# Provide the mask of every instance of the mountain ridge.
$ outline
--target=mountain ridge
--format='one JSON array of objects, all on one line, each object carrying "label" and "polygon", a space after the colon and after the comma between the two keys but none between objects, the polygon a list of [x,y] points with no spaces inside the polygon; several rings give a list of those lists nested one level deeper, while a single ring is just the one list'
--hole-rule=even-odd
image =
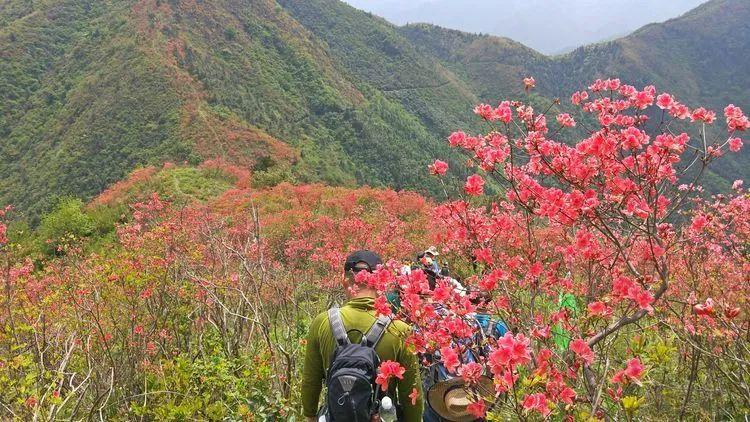
[{"label": "mountain ridge", "polygon": [[[442,188],[424,171],[434,157],[458,164],[463,159],[445,145],[444,138],[453,130],[479,131],[480,123],[469,111],[476,102],[525,97],[520,79],[533,74],[537,79],[534,101],[566,96],[597,77],[619,76],[629,83],[644,85],[652,82],[695,107],[699,101],[718,109],[731,100],[746,108],[750,84],[740,70],[750,66],[745,55],[750,33],[738,23],[750,18],[750,7],[740,0],[713,0],[679,18],[647,26],[622,39],[584,47],[561,56],[548,57],[511,39],[462,32],[428,25],[398,26],[336,0],[228,0],[206,3],[189,0],[141,0],[117,1],[49,0],[32,4],[9,0],[0,7],[0,135],[0,202],[13,204],[33,217],[47,210],[58,197],[70,195],[91,198],[138,167],[170,161],[197,164],[206,160],[222,160],[252,171],[255,185],[265,186],[284,181],[301,183],[320,182],[348,186],[367,184],[437,194]],[[748,153],[716,171],[725,181],[748,176]]]}]

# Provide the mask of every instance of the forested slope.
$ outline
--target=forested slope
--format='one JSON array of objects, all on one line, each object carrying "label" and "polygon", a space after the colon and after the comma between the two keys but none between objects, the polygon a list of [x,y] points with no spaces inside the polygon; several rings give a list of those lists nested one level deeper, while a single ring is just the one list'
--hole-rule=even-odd
[{"label": "forested slope", "polygon": [[[439,58],[444,64],[474,86],[478,96],[484,101],[492,101],[519,93],[520,86],[514,82],[525,75],[536,76],[538,93],[551,98],[567,99],[570,93],[583,88],[585,84],[597,78],[620,77],[623,81],[640,86],[654,84],[659,89],[670,91],[689,106],[709,106],[720,114],[727,104],[733,103],[745,109],[750,108],[750,57],[746,54],[750,46],[750,2],[742,0],[713,0],[679,17],[663,23],[648,25],[626,37],[609,42],[582,47],[566,55],[551,57],[542,55],[512,40],[492,36],[471,34],[424,24],[406,25],[399,30],[425,54]],[[715,185],[736,179],[750,178],[750,153],[744,151],[739,156],[727,158],[709,180]]]},{"label": "forested slope", "polygon": [[[167,161],[197,163],[216,158],[252,170],[255,185],[268,186],[285,180],[298,183],[321,182],[338,185],[366,184],[439,193],[438,185],[426,175],[425,166],[437,156],[458,164],[460,158],[448,149],[443,139],[453,130],[477,131],[477,120],[469,113],[473,103],[525,96],[520,80],[529,74],[537,77],[540,98],[565,97],[596,77],[618,76],[636,86],[654,82],[658,88],[674,92],[689,105],[706,104],[718,110],[730,101],[746,107],[750,86],[748,55],[750,4],[741,0],[714,0],[675,20],[646,27],[625,38],[579,49],[564,56],[548,57],[509,39],[471,34],[425,25],[398,27],[337,0],[227,0],[204,2],[185,0],[49,0],[34,2],[7,0],[0,8],[0,203],[11,203],[34,219],[61,196],[92,197],[136,167]],[[748,177],[748,152],[715,170],[724,181]]]}]

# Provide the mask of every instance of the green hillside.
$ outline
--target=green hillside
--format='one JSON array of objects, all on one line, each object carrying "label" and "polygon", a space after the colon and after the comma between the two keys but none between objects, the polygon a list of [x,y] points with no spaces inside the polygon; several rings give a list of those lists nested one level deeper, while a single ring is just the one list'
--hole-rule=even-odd
[{"label": "green hillside", "polygon": [[[139,165],[172,161],[196,163],[208,159],[219,158],[254,169],[257,183],[269,184],[284,180],[352,185],[357,184],[384,185],[437,192],[425,169],[431,158],[449,154],[441,136],[466,120],[466,110],[476,99],[461,85],[413,103],[410,95],[396,93],[397,84],[386,90],[382,83],[340,61],[336,47],[318,38],[273,1],[259,0],[204,2],[176,1],[107,1],[53,0],[32,3],[12,0],[0,7],[0,157],[0,203],[11,203],[33,217],[50,206],[56,196],[72,195],[91,197]],[[429,59],[404,84],[449,80],[450,74]],[[386,29],[408,46],[396,30],[378,19],[366,18],[375,32]],[[396,73],[404,61],[384,54],[379,59]],[[375,59],[374,51],[357,51],[361,64]],[[442,94],[443,102],[431,101]],[[444,131],[433,133],[438,124]]]},{"label": "green hillside", "polygon": [[[444,138],[451,130],[478,128],[469,108],[478,101],[521,96],[520,79],[529,74],[536,75],[542,97],[566,96],[594,77],[616,75],[635,84],[653,82],[691,104],[700,100],[718,109],[730,100],[746,107],[750,86],[747,75],[750,5],[742,0],[714,0],[676,20],[646,27],[626,38],[577,50],[565,56],[550,58],[509,39],[469,34],[427,25],[396,26],[337,0],[225,0],[206,2],[187,0],[6,0],[0,4],[0,203],[12,203],[33,220],[62,196],[92,197],[137,167],[169,161],[195,163],[217,158],[252,170],[255,185],[269,185],[284,180],[301,183],[318,182],[340,185],[366,184],[435,193],[440,191],[424,168],[435,157],[459,160],[445,145]],[[716,172],[726,180],[748,176],[748,152]]]},{"label": "green hillside", "polygon": [[[658,24],[651,24],[626,37],[609,42],[583,47],[563,56],[547,57],[511,40],[493,36],[470,34],[425,24],[408,25],[400,28],[401,33],[417,45],[422,53],[439,58],[446,66],[472,84],[479,97],[487,102],[516,94],[520,88],[516,81],[527,75],[535,76],[539,93],[548,97],[568,98],[570,94],[597,78],[619,77],[624,81],[639,86],[651,84],[677,95],[680,100],[691,106],[709,106],[720,114],[726,104],[733,103],[750,110],[750,56],[746,53],[750,47],[750,2],[743,0],[712,0],[680,17]],[[739,156],[729,155],[723,162],[721,167],[713,168],[708,180],[717,188],[726,188],[727,181],[750,178],[750,152],[745,148]]]}]

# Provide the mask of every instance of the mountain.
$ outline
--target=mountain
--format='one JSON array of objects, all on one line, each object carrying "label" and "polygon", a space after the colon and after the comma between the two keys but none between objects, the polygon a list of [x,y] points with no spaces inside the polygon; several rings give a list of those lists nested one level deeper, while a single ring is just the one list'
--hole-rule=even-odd
[{"label": "mountain", "polygon": [[[579,48],[565,55],[552,57],[542,55],[509,39],[491,36],[471,34],[424,24],[410,25],[401,28],[402,33],[422,48],[423,53],[437,57],[456,73],[473,82],[474,89],[483,100],[490,101],[519,93],[520,86],[512,83],[525,75],[534,75],[538,82],[538,92],[549,98],[568,98],[571,92],[582,89],[587,81],[615,76],[637,86],[653,84],[659,89],[674,93],[683,102],[691,106],[707,106],[717,111],[720,116],[724,106],[732,102],[746,110],[750,109],[750,77],[746,70],[750,68],[750,57],[746,53],[750,47],[750,2],[743,0],[712,0],[679,17],[660,24],[647,25],[627,37]],[[724,160],[721,168],[712,168],[714,175],[727,180],[750,177],[750,152],[744,150],[740,155],[731,155]],[[719,184],[714,176],[711,183]]]},{"label": "mountain", "polygon": [[577,47],[621,36],[652,22],[660,22],[679,15],[705,2],[707,0],[553,0],[426,0],[418,1],[348,0],[354,6],[373,13],[399,25],[411,23],[428,23],[473,33],[477,32],[512,38],[545,54],[557,54],[572,50]]},{"label": "mountain", "polygon": [[[33,216],[48,208],[55,197],[67,195],[91,197],[138,166],[169,161],[197,163],[209,159],[221,159],[253,169],[257,183],[271,184],[284,180],[352,185],[357,184],[387,185],[399,188],[429,189],[430,179],[424,170],[430,158],[448,150],[426,119],[455,127],[470,120],[466,111],[477,98],[435,59],[421,57],[395,27],[340,3],[341,13],[320,9],[343,23],[351,14],[377,35],[389,33],[393,41],[379,46],[380,58],[374,49],[360,51],[343,65],[335,49],[309,31],[276,2],[269,0],[239,0],[214,2],[142,0],[138,1],[50,0],[34,2],[10,0],[0,4],[0,158],[0,203],[10,203]],[[409,107],[422,115],[409,112],[397,98],[425,84],[439,85],[434,95],[423,95]],[[377,60],[378,70],[365,75],[358,71]]]},{"label": "mountain", "polygon": [[[748,55],[750,6],[743,0],[714,0],[672,21],[647,26],[624,38],[578,49],[563,56],[549,57],[510,39],[465,33],[429,25],[398,26],[336,0],[224,0],[208,2],[193,0],[6,0],[0,3],[0,203],[12,203],[34,221],[61,196],[91,198],[135,168],[169,162],[196,164],[208,160],[225,162],[250,170],[256,187],[284,182],[387,186],[437,194],[441,187],[424,169],[436,156],[458,164],[462,157],[448,149],[444,137],[457,128],[474,131],[481,127],[470,111],[474,103],[521,95],[520,78],[534,74],[539,82],[536,100],[567,95],[595,77],[617,75],[634,84],[656,83],[660,89],[672,91],[687,103],[706,103],[718,109],[731,100],[748,109]],[[718,171],[723,180],[748,177],[747,153]]]}]

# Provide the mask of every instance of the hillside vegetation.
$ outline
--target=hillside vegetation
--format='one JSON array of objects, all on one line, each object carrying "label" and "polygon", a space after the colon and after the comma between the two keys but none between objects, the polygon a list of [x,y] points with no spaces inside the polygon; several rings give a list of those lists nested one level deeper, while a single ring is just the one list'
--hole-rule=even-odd
[{"label": "hillside vegetation", "polygon": [[[719,112],[730,102],[746,109],[750,107],[750,78],[746,70],[750,68],[750,58],[746,53],[750,47],[750,3],[743,0],[712,0],[679,17],[660,24],[651,24],[624,38],[580,48],[566,55],[551,57],[542,55],[512,40],[493,36],[469,34],[425,24],[406,25],[399,30],[426,54],[439,58],[445,65],[469,82],[482,100],[493,101],[519,93],[518,80],[527,75],[535,75],[540,93],[549,98],[569,98],[571,93],[584,88],[583,83],[598,78],[617,77],[637,86],[653,85],[674,92],[686,105],[704,104]],[[750,178],[750,153],[744,151],[739,157],[728,157],[707,181],[718,189],[725,189],[732,180]]]},{"label": "hillside vegetation", "polygon": [[[34,223],[62,197],[70,195],[89,199],[137,167],[171,162],[196,164],[215,158],[252,170],[255,186],[270,186],[283,181],[351,186],[364,184],[438,194],[442,189],[422,171],[433,157],[442,157],[455,167],[463,159],[445,146],[444,137],[457,128],[473,131],[481,127],[465,112],[478,102],[526,96],[518,81],[530,74],[537,78],[539,96],[532,99],[541,106],[553,97],[566,97],[586,80],[614,75],[636,85],[651,83],[676,93],[686,104],[699,100],[719,110],[729,101],[745,101],[750,91],[747,75],[750,5],[741,0],[714,0],[675,20],[646,27],[625,38],[584,48],[561,57],[547,57],[509,39],[469,34],[427,25],[396,26],[337,0],[226,0],[211,2],[180,0],[49,0],[33,2],[8,0],[0,6],[0,203],[12,203]],[[747,178],[750,164],[746,153],[729,159],[709,177],[712,187],[723,189],[734,179]]]}]

